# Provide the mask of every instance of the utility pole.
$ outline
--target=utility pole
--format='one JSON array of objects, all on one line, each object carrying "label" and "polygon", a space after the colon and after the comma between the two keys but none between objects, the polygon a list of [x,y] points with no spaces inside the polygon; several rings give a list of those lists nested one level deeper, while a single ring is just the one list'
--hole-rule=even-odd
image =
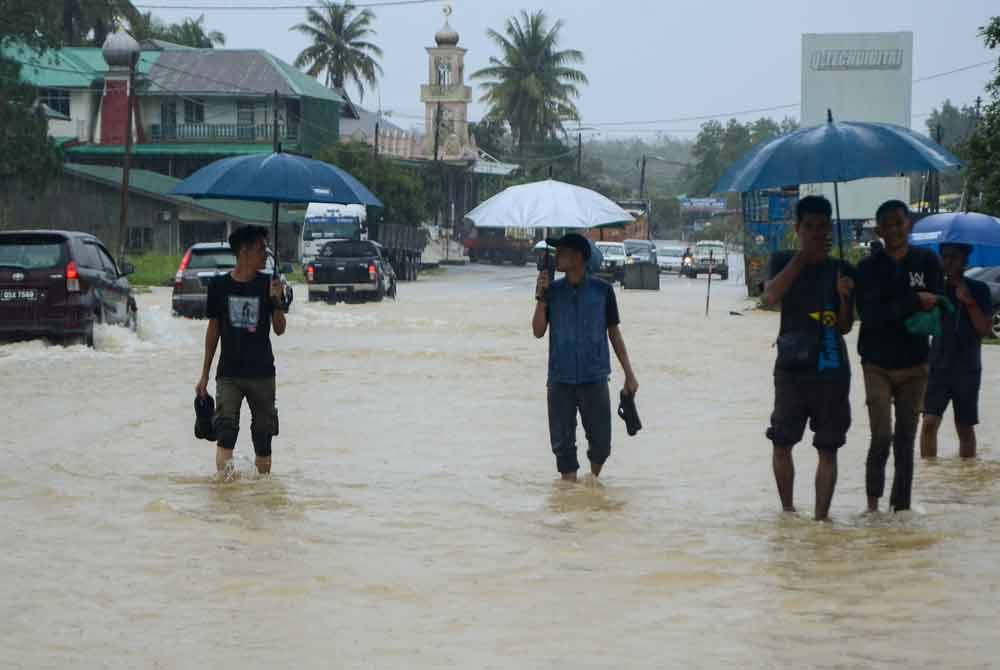
[{"label": "utility pole", "polygon": [[[931,213],[938,213],[940,210],[940,197],[941,185],[939,172],[933,172],[932,177],[929,208]],[[935,130],[936,141],[940,145],[943,139],[943,128],[942,124],[938,123]]]},{"label": "utility pole", "polygon": [[124,148],[120,213],[119,232],[119,260],[125,259],[128,240],[128,208],[132,143],[133,110],[134,98],[135,69],[140,52],[137,44],[135,50],[129,54],[129,61],[125,142]]},{"label": "utility pole", "polygon": [[644,201],[645,197],[645,179],[646,171],[647,157],[644,153],[641,160],[640,182],[639,193],[639,199]]},{"label": "utility pole", "polygon": [[577,155],[577,169],[578,177],[582,176],[582,132],[578,132]]},{"label": "utility pole", "polygon": [[[273,153],[280,153],[281,149],[279,138],[279,130],[278,113],[279,95],[276,89],[273,94],[273,114],[272,127]],[[278,234],[278,226],[279,206],[277,201],[272,203],[272,218],[273,242],[275,258],[275,270],[277,273],[280,265]]]},{"label": "utility pole", "polygon": [[381,108],[377,116],[374,131],[373,157],[378,158],[379,152],[380,123],[381,115]]},{"label": "utility pole", "polygon": [[434,132],[433,155],[433,160],[439,183],[439,192],[442,196],[438,205],[435,209],[435,225],[439,223],[440,203],[444,201],[443,194],[443,175],[439,161],[440,118],[441,114],[441,102],[439,101],[436,106],[434,117]]}]

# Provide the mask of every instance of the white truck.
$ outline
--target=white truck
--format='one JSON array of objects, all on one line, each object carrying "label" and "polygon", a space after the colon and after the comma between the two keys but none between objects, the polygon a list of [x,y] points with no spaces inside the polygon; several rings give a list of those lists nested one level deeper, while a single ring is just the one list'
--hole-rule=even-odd
[{"label": "white truck", "polygon": [[323,245],[333,240],[352,240],[359,241],[368,239],[367,220],[365,205],[344,205],[320,203],[309,203],[303,222],[301,238],[301,258],[304,266],[318,257]]}]

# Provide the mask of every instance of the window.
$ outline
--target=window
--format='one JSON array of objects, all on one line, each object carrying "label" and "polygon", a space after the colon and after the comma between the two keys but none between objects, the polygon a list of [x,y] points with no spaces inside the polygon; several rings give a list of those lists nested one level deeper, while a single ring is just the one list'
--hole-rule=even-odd
[{"label": "window", "polygon": [[128,247],[130,251],[144,251],[152,248],[153,234],[153,228],[130,227],[128,230],[129,234]]},{"label": "window", "polygon": [[97,251],[106,272],[112,276],[117,278],[119,275],[117,267],[110,255],[102,246],[96,246]]},{"label": "window", "polygon": [[81,252],[79,258],[80,263],[83,267],[94,270],[102,270],[103,268],[97,249],[96,244],[92,242],[84,242],[81,248]]},{"label": "window", "polygon": [[55,111],[70,117],[70,95],[68,91],[62,89],[42,88],[39,93],[40,102],[44,104],[54,111]]},{"label": "window", "polygon": [[205,119],[205,106],[203,100],[186,99],[184,105],[184,122],[187,124],[204,123]]}]

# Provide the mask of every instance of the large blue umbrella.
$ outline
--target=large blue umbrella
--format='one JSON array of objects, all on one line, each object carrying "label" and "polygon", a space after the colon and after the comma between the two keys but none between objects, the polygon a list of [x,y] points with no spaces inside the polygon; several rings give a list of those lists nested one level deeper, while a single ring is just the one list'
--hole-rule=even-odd
[{"label": "large blue umbrella", "polygon": [[940,213],[923,218],[915,225],[910,237],[912,245],[932,247],[939,252],[941,244],[954,243],[966,244],[974,248],[968,262],[972,266],[1000,266],[1000,220],[994,217],[977,213],[960,213]]},{"label": "large blue umbrella", "polygon": [[242,200],[273,203],[272,224],[274,228],[275,250],[277,254],[277,217],[278,203],[304,203],[317,202],[339,204],[359,204],[381,208],[383,203],[360,182],[344,170],[324,162],[292,154],[276,152],[225,158],[207,165],[175,186],[173,193],[196,198]]},{"label": "large blue umbrella", "polygon": [[818,126],[800,129],[760,144],[733,165],[724,175],[713,192],[747,192],[764,189],[818,183],[834,183],[839,227],[839,193],[836,188],[837,183],[866,178],[891,176],[906,172],[937,171],[960,168],[962,164],[958,158],[930,139],[903,127],[890,124],[859,122],[836,122],[828,111],[828,122]]}]

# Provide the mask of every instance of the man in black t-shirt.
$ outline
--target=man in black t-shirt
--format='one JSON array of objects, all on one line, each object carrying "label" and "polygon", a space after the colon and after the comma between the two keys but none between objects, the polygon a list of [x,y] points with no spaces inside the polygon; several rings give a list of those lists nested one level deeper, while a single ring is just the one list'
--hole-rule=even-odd
[{"label": "man in black t-shirt", "polygon": [[921,455],[925,458],[934,458],[937,454],[937,436],[944,410],[952,403],[956,430],[959,437],[959,455],[964,458],[973,458],[976,454],[975,426],[978,422],[978,405],[982,371],[981,338],[990,336],[992,329],[992,302],[989,287],[982,282],[962,276],[973,247],[963,244],[946,244],[941,244],[941,250],[947,297],[955,307],[955,311],[943,310],[942,315],[942,332],[940,337],[934,336],[930,354],[930,375],[923,409],[924,413],[921,435]]},{"label": "man in black t-shirt", "polygon": [[871,430],[871,441],[866,464],[866,485],[869,511],[876,512],[885,487],[885,471],[891,447],[894,457],[895,469],[889,507],[896,511],[909,510],[911,502],[915,437],[928,377],[928,337],[910,334],[905,322],[916,313],[933,309],[943,288],[940,262],[934,251],[909,246],[909,235],[913,226],[908,206],[900,201],[887,201],[876,212],[877,231],[885,248],[860,262],[858,269],[858,304],[861,321],[858,347],[862,362]]},{"label": "man in black t-shirt", "polygon": [[775,402],[767,435],[773,444],[772,462],[780,500],[785,511],[793,511],[794,467],[791,450],[802,439],[807,423],[814,432],[813,443],[819,454],[816,482],[815,519],[827,519],[837,477],[837,450],[844,445],[851,420],[849,399],[850,371],[844,336],[853,326],[853,268],[846,262],[829,258],[828,251],[832,227],[830,202],[819,196],[807,196],[797,203],[795,228],[800,246],[798,252],[774,254],[762,300],[769,305],[781,304],[781,322],[777,344],[778,354],[774,370]]},{"label": "man in black t-shirt", "polygon": [[207,312],[208,319],[202,375],[196,387],[199,397],[206,394],[212,364],[220,339],[222,346],[216,379],[217,402],[214,423],[218,441],[216,460],[218,471],[223,472],[231,462],[238,435],[240,412],[243,400],[247,399],[252,415],[251,435],[256,456],[256,468],[262,474],[270,473],[271,464],[271,440],[278,432],[278,420],[275,402],[275,368],[270,336],[272,325],[277,336],[285,332],[284,296],[280,280],[261,273],[266,261],[266,229],[245,225],[232,233],[228,241],[237,259],[237,266],[231,273],[214,278],[208,289]]}]

